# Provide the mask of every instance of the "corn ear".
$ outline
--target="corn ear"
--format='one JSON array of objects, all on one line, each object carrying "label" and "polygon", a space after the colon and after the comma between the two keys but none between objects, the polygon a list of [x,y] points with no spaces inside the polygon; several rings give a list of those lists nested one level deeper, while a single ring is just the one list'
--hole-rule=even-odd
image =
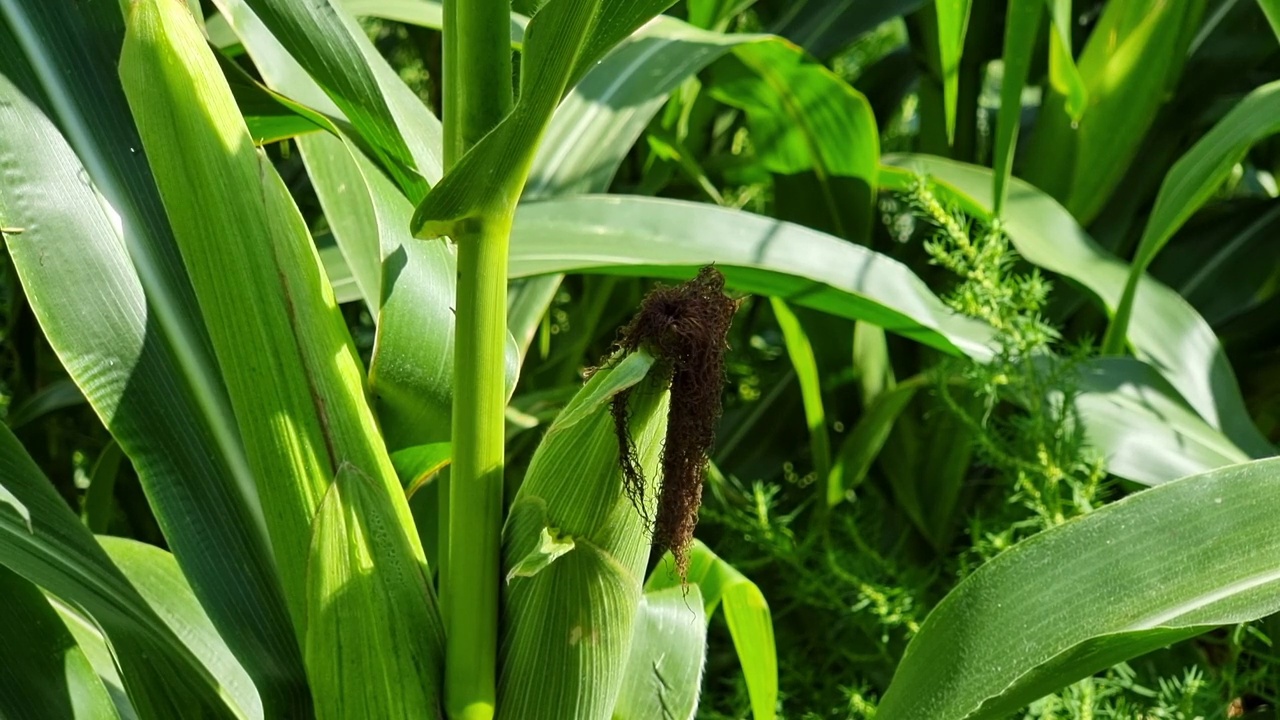
[{"label": "corn ear", "polygon": [[[647,483],[654,482],[665,429],[668,396],[664,374],[653,369],[650,356],[637,351],[614,367],[598,371],[553,424],[535,454],[524,481],[513,502],[504,531],[505,608],[500,650],[498,717],[527,720],[605,720],[610,717],[625,673],[650,543],[648,528],[622,486],[618,442],[608,400],[630,386],[631,433]],[[646,516],[652,516],[653,485],[646,489]]]}]

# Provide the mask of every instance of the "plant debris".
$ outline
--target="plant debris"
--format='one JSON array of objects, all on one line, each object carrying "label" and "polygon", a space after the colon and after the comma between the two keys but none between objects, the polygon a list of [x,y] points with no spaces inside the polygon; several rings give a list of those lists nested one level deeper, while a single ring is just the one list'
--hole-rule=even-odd
[{"label": "plant debris", "polygon": [[727,336],[738,303],[724,294],[724,276],[712,266],[706,266],[691,280],[675,287],[659,286],[647,294],[634,318],[618,332],[617,348],[626,353],[645,347],[670,375],[670,399],[667,428],[661,461],[662,479],[655,517],[651,520],[645,511],[643,474],[629,430],[628,415],[629,390],[614,396],[611,408],[615,423],[624,488],[641,515],[652,524],[654,546],[672,552],[681,578],[687,575],[689,549],[697,522],[705,471],[720,415]]}]

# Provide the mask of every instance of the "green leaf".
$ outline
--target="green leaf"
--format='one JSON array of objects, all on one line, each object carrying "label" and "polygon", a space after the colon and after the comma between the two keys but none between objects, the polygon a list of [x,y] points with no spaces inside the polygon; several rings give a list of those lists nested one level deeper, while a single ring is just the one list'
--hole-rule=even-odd
[{"label": "green leaf", "polygon": [[[971,574],[934,609],[910,644],[876,713],[879,720],[927,718],[942,720],[1002,718],[1039,697],[1111,665],[1219,626],[1257,619],[1280,610],[1280,528],[1274,520],[1280,484],[1280,460],[1263,460],[1216,470],[1138,493],[1020,543]],[[998,658],[999,662],[975,662],[973,658]]]},{"label": "green leaf", "polygon": [[620,392],[636,385],[647,376],[654,363],[654,358],[646,351],[640,349],[630,353],[609,370],[606,381],[590,384],[575,396],[556,418],[551,426],[552,430],[565,429],[583,420],[600,411],[601,407]]},{"label": "green leaf", "polygon": [[686,278],[699,267],[714,263],[734,289],[774,297],[842,317],[869,321],[893,332],[951,353],[964,353],[981,358],[989,356],[990,327],[951,313],[910,269],[885,256],[813,230],[747,213],[703,204],[662,199],[619,196],[589,196],[522,204],[513,233],[509,273],[513,278],[563,272],[589,272],[676,279]]},{"label": "green leaf", "polygon": [[[1071,0],[1045,0],[1049,10],[1052,30],[1050,39],[1049,80],[1053,91],[1065,99],[1065,109],[1072,121],[1078,123],[1082,118],[1086,109],[1088,92],[1083,79],[1073,57],[1072,31],[1074,18]],[[1035,0],[1029,0],[1026,4],[1031,4]]]},{"label": "green leaf", "polygon": [[1122,352],[1139,280],[1156,256],[1189,218],[1205,204],[1255,143],[1280,131],[1280,80],[1260,87],[1251,92],[1174,164],[1162,183],[1130,269],[1125,289],[1103,344],[1103,353],[1116,354]]},{"label": "green leaf", "polygon": [[[1078,122],[1066,108],[1073,100],[1053,91],[1045,98],[1028,151],[1023,176],[1062,202],[1081,223],[1089,224],[1101,211],[1132,164],[1158,112],[1181,73],[1187,49],[1205,7],[1204,0],[1168,4],[1159,0],[1115,0],[1106,4],[1079,59],[1078,66],[1089,104]],[[1051,54],[1051,70],[1063,67],[1066,47],[1059,35],[1065,28],[1060,25],[1050,40],[1060,48]]]},{"label": "green leaf", "polygon": [[706,650],[707,622],[700,590],[694,585],[684,589],[675,587],[646,593],[640,599],[625,677],[612,716],[613,720],[648,720],[652,718],[666,718],[690,720],[695,716],[701,689]]},{"label": "green leaf", "polygon": [[373,46],[358,23],[340,5],[329,0],[301,3],[290,0],[219,0],[218,7],[228,14],[242,1],[248,5],[278,40],[322,88],[369,144],[375,157],[409,196],[418,199],[441,173],[440,157],[441,137],[439,124]]},{"label": "green leaf", "polygon": [[1280,0],[1258,0],[1259,5],[1263,11],[1274,33],[1280,40]]},{"label": "green leaf", "polygon": [[308,614],[306,656],[319,718],[439,718],[443,672],[443,628],[420,553],[408,537],[396,528],[398,510],[386,497],[383,486],[349,464],[338,471],[316,514],[307,577]]},{"label": "green leaf", "polygon": [[879,155],[879,136],[874,116],[866,99],[838,76],[785,42],[775,41],[738,45],[731,56],[715,65],[710,90],[713,97],[746,113],[753,146],[762,165],[775,176],[775,201],[781,218],[866,244],[869,244]]},{"label": "green leaf", "polygon": [[[1208,424],[1221,430],[1230,440],[1254,458],[1274,455],[1274,449],[1252,424],[1235,377],[1221,345],[1208,324],[1176,292],[1150,278],[1145,278],[1135,302],[1133,327],[1130,334],[1137,356],[1159,370]],[[1128,267],[1096,244],[1061,205],[1027,183],[1014,179],[1010,185],[1010,198],[1003,217],[1003,227],[1020,255],[1031,263],[1071,279],[1091,291],[1107,309],[1115,308],[1120,300],[1128,275]],[[885,157],[885,163],[896,167],[882,169],[882,185],[902,190],[920,173],[929,177],[948,201],[957,203],[966,212],[981,218],[990,218],[992,181],[988,169],[936,158],[903,155]]]},{"label": "green leaf", "polygon": [[1079,368],[1075,404],[1085,423],[1088,443],[1106,458],[1108,472],[1149,486],[1249,460],[1249,456],[1196,414],[1153,367],[1132,358],[1094,358]]},{"label": "green leaf", "polygon": [[455,234],[460,225],[510,216],[525,184],[540,141],[559,102],[570,88],[611,48],[669,5],[673,0],[553,0],[542,7],[528,26],[524,47],[519,97],[510,113],[491,132],[469,150],[417,208],[411,225],[415,236],[429,238]]},{"label": "green leaf", "polygon": [[959,71],[971,6],[971,0],[935,0],[938,34],[938,48],[943,84],[946,134],[949,143],[954,141],[958,93]]},{"label": "green leaf", "polygon": [[[714,554],[705,544],[695,539],[689,554],[688,583],[699,588],[708,620],[717,607],[722,607],[745,678],[755,720],[772,720],[776,717],[778,696],[777,659],[771,614],[767,602],[758,587],[729,564]],[[672,556],[668,552],[658,563],[645,585],[646,593],[681,587],[681,580],[676,573]]]},{"label": "green leaf", "polygon": [[193,592],[175,558],[169,553],[159,548],[126,538],[97,536],[98,543],[148,605],[217,680],[219,686],[234,702],[236,706],[255,718],[263,715],[258,693],[252,681],[213,624]]},{"label": "green leaf", "polygon": [[[215,623],[227,636],[263,694],[263,703],[275,715],[310,707],[301,660],[273,565],[263,519],[244,451],[192,292],[120,88],[109,67],[87,58],[117,52],[122,38],[116,7],[105,4],[36,3],[32,6],[7,4],[2,8],[35,28],[27,38],[43,40],[30,46],[34,65],[80,67],[78,73],[38,73],[24,60],[0,52],[6,77],[48,81],[47,95],[58,98],[62,126],[73,128],[74,152],[43,113],[0,77],[0,154],[7,169],[0,181],[0,217],[28,228],[22,235],[6,237],[8,250],[36,318],[60,361],[132,462],[161,529]],[[0,40],[2,49],[19,47]]]},{"label": "green leaf", "polygon": [[40,590],[31,583],[0,565],[0,594],[5,600],[5,622],[0,623],[0,642],[5,650],[0,653],[0,715],[27,720],[107,720],[119,717],[112,699],[84,653]]},{"label": "green leaf", "polygon": [[[814,473],[819,478],[828,478],[831,474],[831,448],[822,396],[822,384],[812,346],[799,319],[782,299],[770,298],[771,306],[782,333],[785,345],[800,386],[804,410],[808,426]],[[828,499],[833,490],[827,487]]]},{"label": "green leaf", "polygon": [[834,466],[829,477],[826,500],[828,507],[833,507],[839,503],[864,480],[874,461],[884,447],[897,420],[913,399],[920,386],[919,382],[906,382],[878,395],[860,417],[840,449]]},{"label": "green leaf", "polygon": [[993,214],[999,217],[1006,195],[1006,188],[1012,168],[1022,111],[1022,94],[1031,65],[1043,6],[1035,0],[1009,0],[1006,19],[1003,54],[1003,74],[1000,86],[1000,103],[996,121],[996,133],[992,166],[994,171]]},{"label": "green leaf", "polygon": [[258,484],[285,592],[299,637],[305,629],[304,593],[312,518],[335,473],[349,466],[381,483],[397,513],[393,531],[418,542],[408,507],[365,398],[361,366],[301,216],[270,162],[256,151],[210,50],[186,11],[169,3],[150,0],[135,4],[120,70],[158,185],[198,296],[255,476],[272,480]]},{"label": "green leaf", "polygon": [[411,498],[419,490],[427,484],[448,465],[451,459],[451,443],[441,442],[409,447],[391,454],[391,460],[404,487],[406,496]]},{"label": "green leaf", "polygon": [[107,635],[128,694],[140,718],[161,720],[188,715],[216,718],[254,717],[253,707],[229,707],[226,702],[237,696],[228,692],[155,613],[108,557],[5,426],[0,427],[0,484],[29,511],[30,525],[11,512],[0,509],[0,563],[69,606],[82,609]]}]

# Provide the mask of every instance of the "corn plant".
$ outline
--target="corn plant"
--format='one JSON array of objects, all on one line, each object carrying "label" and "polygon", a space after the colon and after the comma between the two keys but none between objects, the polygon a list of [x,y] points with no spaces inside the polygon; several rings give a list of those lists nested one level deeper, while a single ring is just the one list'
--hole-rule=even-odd
[{"label": "corn plant", "polygon": [[[10,618],[0,626],[0,715],[24,718],[695,718],[724,686],[703,680],[721,608],[746,715],[780,717],[779,649],[761,564],[733,566],[695,526],[704,493],[728,507],[750,454],[741,441],[768,411],[728,413],[716,443],[727,345],[741,306],[769,317],[798,390],[808,474],[801,508],[814,530],[793,545],[841,571],[836,550],[888,565],[856,527],[868,488],[889,498],[915,556],[950,557],[969,478],[1010,457],[1024,495],[1059,482],[1030,539],[997,547],[916,622],[881,601],[876,612],[910,631],[874,704],[850,701],[848,711],[885,720],[1003,718],[1080,679],[1183,639],[1280,612],[1275,444],[1259,429],[1213,326],[1175,290],[1144,273],[1277,122],[1277,83],[1254,84],[1185,149],[1152,130],[1188,59],[1248,3],[1101,2],[1085,39],[1069,2],[726,3],[706,0],[540,0],[393,0],[0,0],[0,226],[17,281],[75,401],[87,401],[112,443],[92,469],[78,516],[15,432],[41,412],[35,403],[0,428],[0,583]],[[921,66],[910,104],[902,82],[852,84],[826,61],[887,21],[906,29]],[[1075,306],[1094,306],[1105,355],[1062,363],[1042,271],[1083,287]],[[381,54],[357,16],[430,28],[422,62],[438,96],[438,113]],[[116,476],[137,478],[165,548],[112,534]],[[839,367],[858,385],[851,432],[835,444],[828,344],[816,322],[850,329]],[[1022,413],[1042,420],[1036,448],[1003,455],[988,421]],[[563,282],[587,274],[568,340],[553,340]],[[1147,488],[1093,511],[1102,476]],[[980,110],[983,67],[1001,59],[998,110]],[[918,107],[912,145],[886,132],[907,106]],[[1019,144],[1026,88],[1041,85],[1033,131]],[[770,530],[767,496],[755,490],[751,531]],[[885,242],[876,219],[897,202],[910,211],[889,217],[900,242]],[[1127,184],[1150,190],[1150,214],[1116,191]],[[1276,3],[1259,0],[1253,19],[1278,29]],[[963,279],[952,295],[940,289],[936,264]],[[1162,164],[1138,162],[1148,144],[1170,158]]]}]

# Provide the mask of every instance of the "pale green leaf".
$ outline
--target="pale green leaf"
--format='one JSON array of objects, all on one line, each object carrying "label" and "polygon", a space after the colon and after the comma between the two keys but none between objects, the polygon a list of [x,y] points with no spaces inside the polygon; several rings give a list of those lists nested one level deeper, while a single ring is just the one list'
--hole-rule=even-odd
[{"label": "pale green leaf", "polygon": [[105,686],[67,628],[39,589],[25,579],[0,565],[0,597],[4,597],[5,619],[0,628],[0,688],[0,716],[30,720],[115,720],[119,715]]},{"label": "pale green leaf", "polygon": [[169,3],[149,0],[135,4],[120,70],[164,203],[198,295],[255,475],[272,480],[259,485],[279,570],[298,634],[305,628],[304,593],[311,522],[318,502],[341,467],[351,466],[382,484],[396,510],[396,531],[417,542],[408,508],[365,397],[361,366],[301,216],[272,165],[256,151],[210,49],[185,11]]},{"label": "pale green leaf", "polygon": [[1000,86],[1000,103],[996,121],[996,129],[992,164],[994,181],[993,197],[994,201],[993,214],[999,217],[1006,195],[1006,188],[1012,169],[1022,112],[1022,95],[1030,68],[1043,6],[1036,0],[1008,0],[1003,51],[1003,73]]},{"label": "pale green leaf", "polygon": [[910,644],[877,711],[877,720],[970,720],[1003,718],[1035,699],[1106,667],[1218,626],[1262,618],[1280,609],[1280,527],[1274,521],[1280,489],[1280,460],[1263,460],[1216,470],[1140,492],[1018,544],[971,574],[934,609]]},{"label": "pale green leaf", "polygon": [[[123,36],[117,9],[106,3],[77,4],[4,4],[4,13],[21,13],[31,32],[33,66],[7,53],[18,46],[0,41],[6,77],[27,80],[59,99],[62,126],[74,129],[75,151],[33,103],[0,78],[0,149],[6,169],[0,199],[0,217],[28,228],[20,235],[6,237],[9,254],[42,331],[67,371],[129,457],[163,533],[214,620],[243,658],[271,711],[286,714],[310,706],[300,656],[274,568],[256,492],[233,417],[185,271],[113,70],[85,58],[104,52],[116,53]],[[81,68],[77,73],[35,72],[58,62]]]},{"label": "pale green leaf", "polygon": [[126,689],[139,718],[165,720],[188,713],[211,718],[260,717],[252,708],[228,705],[234,697],[164,623],[109,558],[6,427],[0,425],[0,484],[30,511],[30,526],[13,513],[0,508],[0,563],[69,606],[79,608],[99,626],[108,639]]},{"label": "pale green leaf", "polygon": [[935,0],[935,7],[937,15],[938,49],[943,83],[946,130],[948,142],[953,142],[955,133],[960,63],[963,52],[971,7],[971,0]]},{"label": "pale green leaf", "polygon": [[867,320],[890,331],[951,353],[961,352],[980,358],[989,357],[990,327],[951,313],[910,269],[881,254],[813,230],[740,211],[675,200],[622,196],[589,196],[522,204],[513,232],[509,273],[514,277],[569,272],[590,272],[678,279],[688,277],[699,267],[714,263],[735,290],[782,298],[790,303],[853,319]]},{"label": "pale green leaf", "polygon": [[[708,620],[718,607],[723,609],[739,660],[742,665],[755,720],[773,720],[777,715],[778,689],[777,658],[771,613],[767,602],[758,587],[728,563],[717,556],[701,541],[695,540],[689,554],[688,583],[699,587]],[[669,553],[661,559],[645,584],[646,593],[670,588],[679,588],[683,582],[675,572],[673,559]]]},{"label": "pale green leaf", "polygon": [[822,383],[812,346],[800,320],[784,301],[778,298],[770,298],[770,303],[782,334],[785,345],[800,386],[803,406],[808,427],[814,473],[820,478],[830,477],[832,463],[829,433],[826,426],[826,417],[822,395]]},{"label": "pale green leaf", "polygon": [[641,597],[624,681],[611,717],[615,720],[648,720],[652,718],[669,718],[673,720],[692,720],[697,711],[707,647],[707,623],[702,597],[697,585],[684,588],[673,587],[646,593]]},{"label": "pale green leaf", "polygon": [[1156,256],[1189,218],[1204,205],[1255,143],[1280,131],[1280,80],[1262,86],[1249,93],[1184,155],[1170,169],[1161,185],[1129,273],[1128,281],[1103,345],[1103,353],[1118,354],[1123,348],[1139,280]]},{"label": "pale green leaf", "polygon": [[609,401],[620,392],[634,386],[646,377],[654,363],[654,358],[646,351],[640,349],[630,353],[609,370],[606,381],[589,385],[576,395],[557,417],[550,428],[563,430],[599,412],[603,404]]}]

